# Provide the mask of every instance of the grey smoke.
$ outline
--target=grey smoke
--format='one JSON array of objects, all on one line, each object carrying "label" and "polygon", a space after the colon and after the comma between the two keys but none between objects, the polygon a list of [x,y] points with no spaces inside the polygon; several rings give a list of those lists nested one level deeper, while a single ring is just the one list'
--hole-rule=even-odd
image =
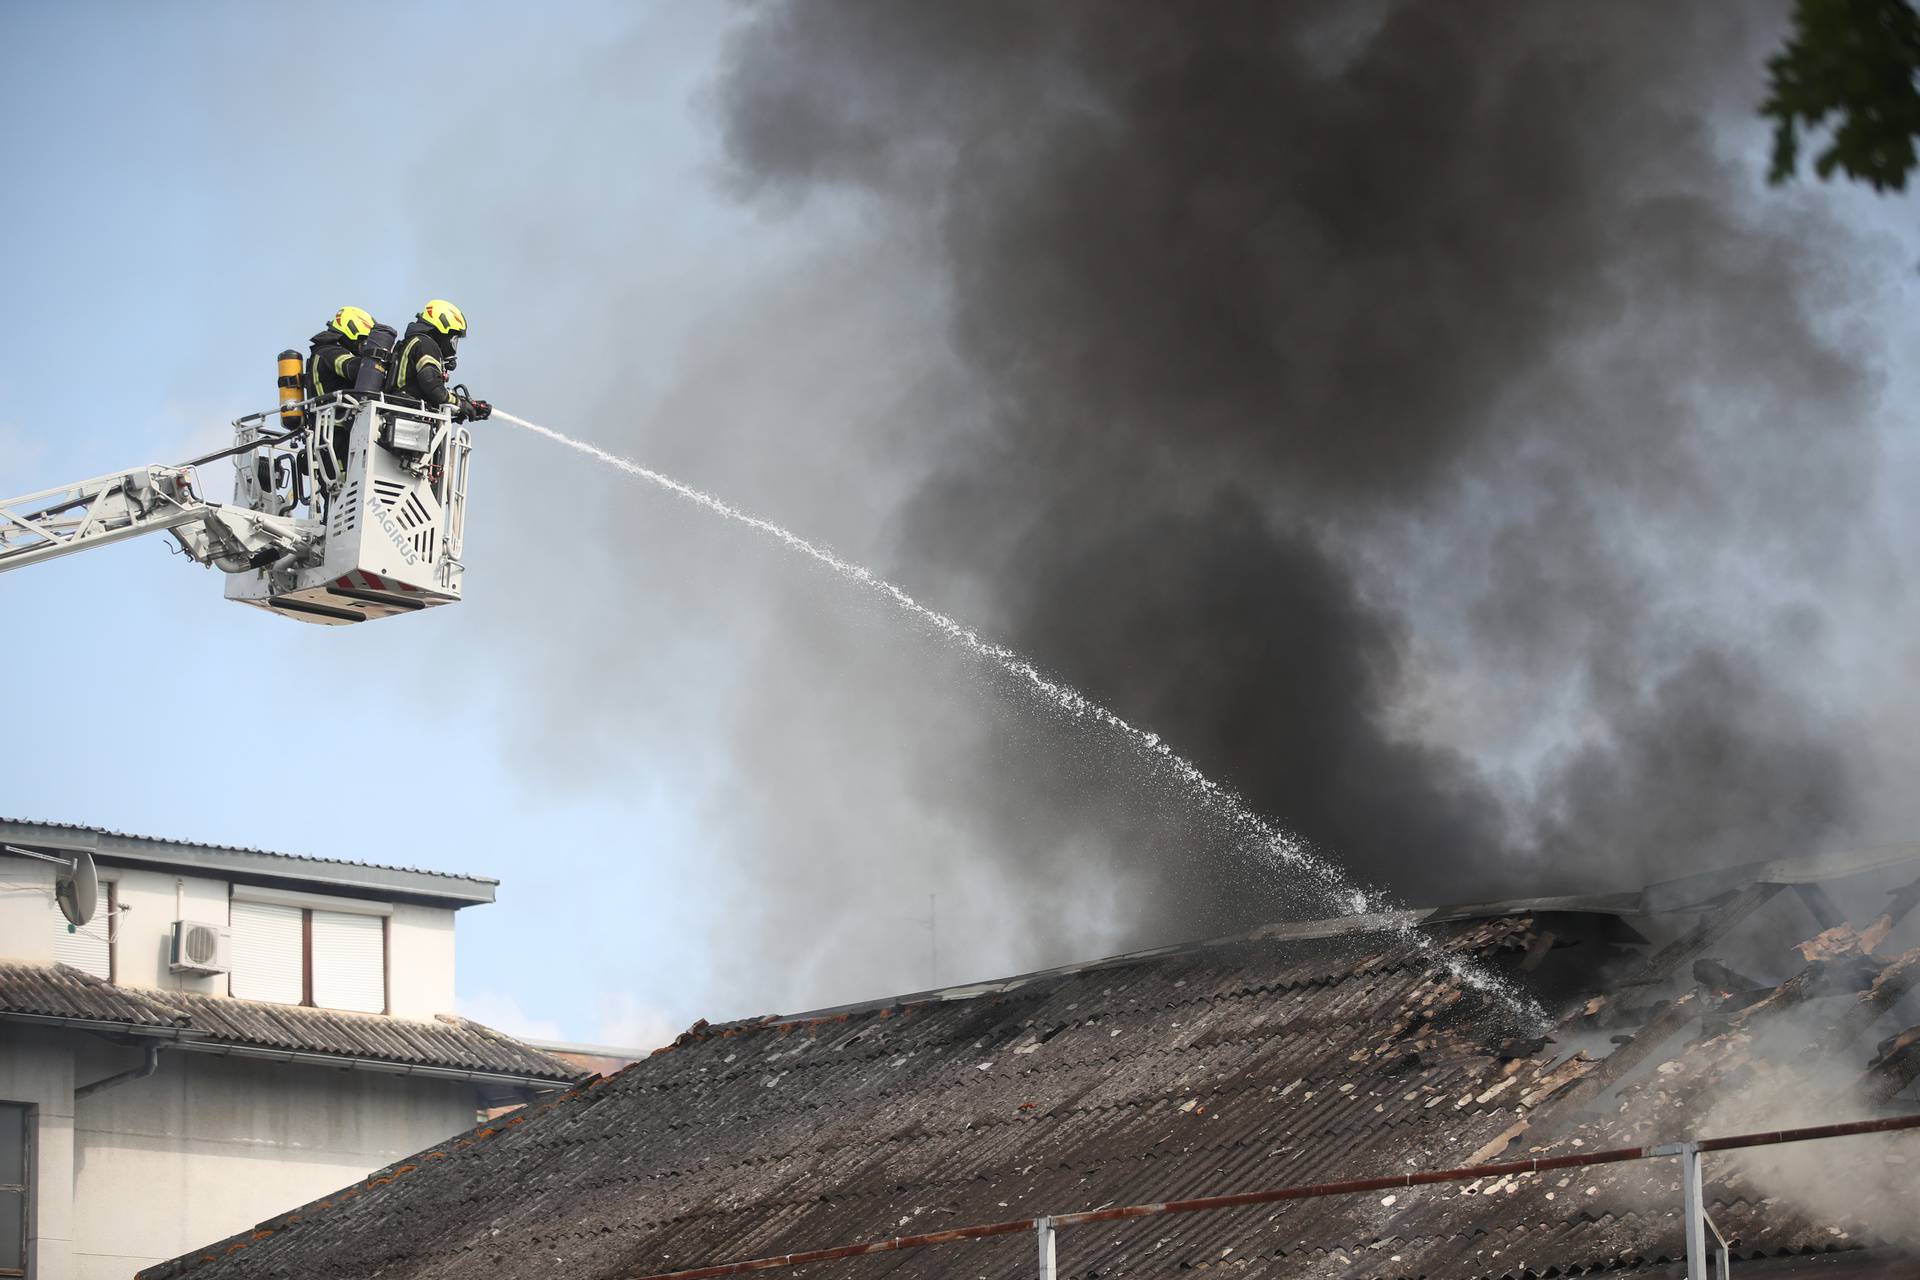
[{"label": "grey smoke", "polygon": [[[1897,769],[1914,706],[1900,584],[1913,522],[1872,492],[1882,351],[1875,273],[1893,278],[1916,251],[1859,239],[1860,208],[1832,189],[1768,190],[1754,106],[1779,7],[845,3],[684,10],[702,30],[664,57],[665,22],[473,113],[471,152],[515,156],[513,184],[479,167],[423,174],[422,206],[467,211],[420,232],[469,283],[475,385],[505,407],[638,459],[834,547],[1115,706],[1365,877],[1424,902],[1637,883],[1714,864],[1911,831],[1912,790]],[[939,894],[940,981],[960,981],[1211,933],[1302,909],[1282,878],[1239,861],[1109,735],[1061,722],[885,609],[742,532],[503,432],[489,437],[475,497],[562,522],[476,521],[475,584],[462,616],[468,688],[494,690],[540,804],[632,813],[633,843],[555,852],[555,864],[604,867],[589,955],[605,981],[710,1018],[912,990],[929,980],[927,894]],[[704,990],[673,991],[625,945],[629,907],[705,929]],[[699,85],[704,134],[660,125]],[[707,31],[730,12],[734,34],[716,70]]]},{"label": "grey smoke", "polygon": [[[948,304],[949,335],[985,412],[964,429],[928,424],[929,472],[904,506],[902,571],[935,599],[989,600],[998,634],[1179,748],[1357,871],[1417,900],[1497,895],[1791,852],[1849,833],[1859,772],[1821,701],[1823,640],[1813,583],[1844,542],[1871,463],[1872,369],[1838,342],[1826,317],[1846,296],[1845,235],[1815,211],[1758,187],[1758,155],[1738,148],[1780,12],[1756,7],[1074,3],[859,2],[765,4],[736,38],[719,93],[733,189],[777,216],[849,198],[899,236],[923,236]],[[1063,874],[1130,885],[1123,936],[1161,938],[1239,924],[1275,909],[1255,871],[1227,860],[1151,791],[1073,735],[1026,728],[981,739],[968,785],[925,795],[978,833],[967,847],[1016,886]]]}]

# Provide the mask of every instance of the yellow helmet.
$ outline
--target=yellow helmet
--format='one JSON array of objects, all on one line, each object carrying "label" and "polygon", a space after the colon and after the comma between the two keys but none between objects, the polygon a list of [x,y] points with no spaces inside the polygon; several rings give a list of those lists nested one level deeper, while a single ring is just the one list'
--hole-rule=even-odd
[{"label": "yellow helmet", "polygon": [[376,324],[370,313],[360,307],[346,306],[336,312],[329,323],[329,328],[341,334],[351,342],[356,343],[365,338]]},{"label": "yellow helmet", "polygon": [[467,327],[463,312],[456,305],[443,299],[435,299],[429,301],[421,311],[420,318],[441,334],[450,336],[464,334]]}]

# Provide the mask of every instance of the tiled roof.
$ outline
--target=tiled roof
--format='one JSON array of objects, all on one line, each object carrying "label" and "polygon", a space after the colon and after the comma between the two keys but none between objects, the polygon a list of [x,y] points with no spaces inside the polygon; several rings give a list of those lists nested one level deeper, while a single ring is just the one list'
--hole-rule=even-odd
[{"label": "tiled roof", "polygon": [[181,1016],[151,997],[156,994],[118,987],[63,965],[41,966],[0,962],[0,1012],[126,1023],[135,1026],[175,1026]]},{"label": "tiled roof", "polygon": [[[1533,1039],[1524,1043],[1422,951],[1384,934],[1315,939],[1254,935],[1236,942],[1045,974],[960,997],[694,1030],[635,1066],[452,1140],[245,1234],[144,1272],[146,1280],[374,1276],[395,1280],[551,1275],[603,1280],[1036,1215],[1450,1166],[1616,1141],[1676,1123],[1688,1100],[1753,1059],[1753,1014],[1729,999],[1697,1044],[1680,1036],[1650,1074],[1608,1081],[1608,1064]],[[1662,1162],[1079,1228],[1060,1236],[1061,1275],[1159,1277],[1212,1268],[1236,1275],[1407,1277],[1663,1273],[1682,1248],[1672,1163]],[[1591,986],[1638,941],[1610,917],[1525,913],[1427,928],[1450,946],[1531,976],[1571,1016],[1558,1031],[1610,1049],[1602,1022],[1612,1004]],[[1765,1197],[1725,1162],[1710,1168],[1712,1211],[1743,1257],[1824,1253],[1877,1242],[1875,1222],[1824,1218]],[[1033,1275],[1032,1239],[1019,1235],[775,1273],[815,1279]],[[1854,1157],[1879,1161],[1899,1148],[1893,1138]]]},{"label": "tiled roof", "polygon": [[162,1035],[208,1049],[230,1046],[555,1081],[577,1080],[582,1073],[570,1064],[481,1024],[453,1017],[422,1021],[197,994],[118,987],[63,965],[46,966],[0,963],[0,1017],[61,1018],[122,1025],[134,1036]]},{"label": "tiled roof", "polygon": [[302,854],[294,854],[248,846],[229,845],[125,832],[89,825],[0,816],[0,828],[12,826],[41,828],[215,852],[265,856],[295,862],[399,872],[496,885],[500,882],[494,878],[422,868]]}]

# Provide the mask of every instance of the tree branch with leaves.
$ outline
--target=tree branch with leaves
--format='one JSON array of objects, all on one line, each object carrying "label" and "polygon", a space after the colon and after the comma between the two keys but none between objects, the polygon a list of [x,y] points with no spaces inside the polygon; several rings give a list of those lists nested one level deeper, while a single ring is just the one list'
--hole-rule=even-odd
[{"label": "tree branch with leaves", "polygon": [[1770,181],[1779,183],[1797,175],[1803,132],[1822,131],[1825,144],[1813,159],[1814,172],[1824,181],[1837,171],[1847,178],[1871,184],[1876,191],[1903,190],[1916,162],[1915,138],[1920,135],[1920,18],[1908,0],[1795,0],[1792,33],[1784,48],[1768,61],[1770,93],[1760,112],[1775,122]]}]

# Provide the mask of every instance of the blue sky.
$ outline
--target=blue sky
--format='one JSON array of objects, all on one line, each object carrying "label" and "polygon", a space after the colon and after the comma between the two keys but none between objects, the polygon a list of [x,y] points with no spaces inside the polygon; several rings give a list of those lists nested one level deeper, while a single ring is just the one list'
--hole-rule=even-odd
[{"label": "blue sky", "polygon": [[[173,462],[227,436],[229,419],[272,403],[274,354],[304,341],[339,304],[356,303],[399,325],[430,295],[458,300],[473,325],[463,369],[480,394],[525,413],[581,374],[563,363],[580,293],[688,267],[707,251],[727,208],[711,194],[697,92],[728,11],[717,7],[580,5],[561,23],[526,5],[78,4],[0,9],[0,275],[15,323],[0,350],[0,489],[16,494],[143,462]],[[0,812],[189,838],[489,874],[503,880],[499,903],[461,918],[461,996],[476,1013],[551,1036],[647,1039],[708,1010],[688,917],[660,907],[685,894],[690,815],[648,783],[558,792],[529,777],[508,747],[497,695],[508,651],[538,651],[540,628],[566,622],[521,611],[499,588],[517,548],[513,492],[535,478],[573,486],[582,472],[562,455],[501,431],[483,438],[469,531],[475,602],[386,626],[311,629],[223,602],[219,575],[169,556],[164,539],[140,540],[7,576],[0,589],[15,656],[0,686],[0,721],[19,744],[0,783]],[[596,248],[568,214],[615,198],[643,210],[658,257],[582,274],[578,259]],[[546,252],[566,281],[549,290],[527,287],[477,226],[515,238],[513,261]],[[598,78],[613,97],[595,118],[547,109]],[[493,222],[503,202],[528,213],[519,227]],[[647,380],[644,351],[627,376]]]}]

